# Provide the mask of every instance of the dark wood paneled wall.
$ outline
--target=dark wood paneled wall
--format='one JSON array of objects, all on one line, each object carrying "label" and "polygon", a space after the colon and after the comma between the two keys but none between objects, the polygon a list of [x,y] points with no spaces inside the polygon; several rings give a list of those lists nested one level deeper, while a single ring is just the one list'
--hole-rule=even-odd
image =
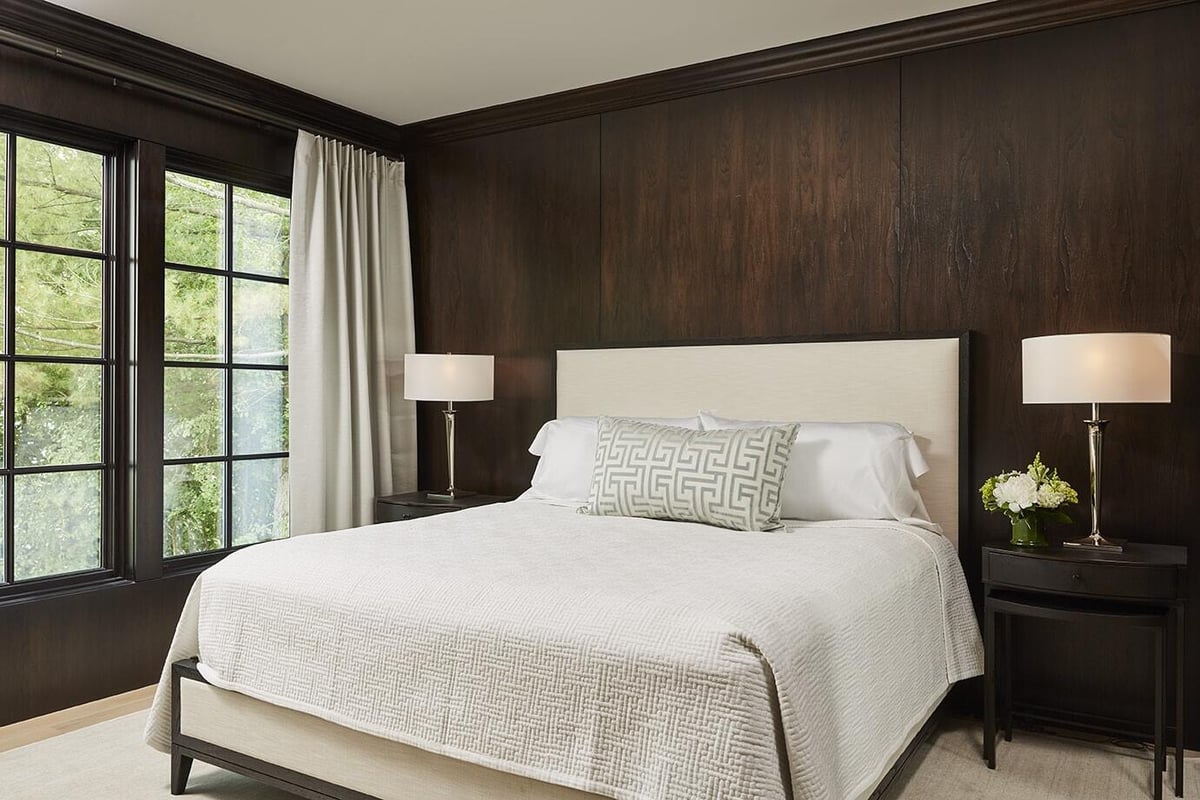
[{"label": "dark wood paneled wall", "polygon": [[895,223],[899,194],[899,64],[886,61],[604,114],[602,127],[601,250],[601,339],[605,341],[814,334],[835,331],[888,331],[895,325],[896,260]]},{"label": "dark wood paneled wall", "polygon": [[[594,275],[600,252],[597,222],[600,214],[599,118],[586,117],[529,130],[463,142],[412,155],[405,164],[415,198],[413,246],[415,260],[433,268],[419,270],[414,278],[415,305],[421,330],[440,332],[424,344],[446,352],[488,352],[496,355],[495,401],[466,405],[457,419],[462,485],[511,486],[512,476],[529,475],[534,461],[525,450],[525,432],[554,416],[554,349],[574,342],[594,340],[598,329],[599,288]],[[445,441],[441,415],[436,412],[419,417],[421,442]],[[434,474],[445,476],[443,458]]]},{"label": "dark wood paneled wall", "polygon": [[[463,409],[459,483],[470,488],[514,495],[526,487],[535,463],[524,451],[541,422],[553,415],[552,357],[559,346],[714,337],[970,329],[978,332],[974,365],[971,482],[1026,462],[1038,448],[1081,488],[1087,477],[1082,408],[1021,405],[1020,338],[1054,332],[1146,329],[1174,336],[1174,402],[1169,406],[1112,406],[1105,475],[1106,523],[1114,535],[1187,546],[1200,573],[1200,536],[1194,524],[1200,478],[1200,108],[1200,5],[1191,3],[655,103],[635,98],[630,108],[421,148],[410,156],[421,349],[497,352],[497,402]],[[1142,641],[1024,625],[1018,700],[1068,716],[1146,720],[1150,666]],[[975,508],[960,547],[967,576],[978,587],[980,543],[1005,536],[1005,521]],[[442,448],[437,410],[422,407],[421,473],[427,486],[442,481]],[[1187,638],[1190,664],[1200,666],[1200,578]],[[1191,747],[1200,746],[1200,691],[1188,697]]]},{"label": "dark wood paneled wall", "polygon": [[[974,376],[976,481],[1004,466],[1021,465],[1038,449],[1082,490],[1088,483],[1082,407],[1021,404],[1020,339],[1031,335],[1102,330],[1156,330],[1173,335],[1173,402],[1169,405],[1107,406],[1103,523],[1115,536],[1189,546],[1191,561],[1200,576],[1200,530],[1195,526],[1200,463],[1200,180],[1200,6],[1192,5],[906,58],[903,63],[903,174],[900,306],[902,329],[967,328],[981,332]],[[1093,633],[1023,620],[1030,659],[1018,659],[1020,692],[1028,702],[1052,708],[1066,701],[1074,711],[1141,719],[1152,702],[1150,637],[1110,636],[1102,653],[1089,646]],[[1002,522],[976,511],[971,548],[962,552],[970,577],[977,578],[977,540],[1002,533]],[[1193,614],[1187,654],[1194,674],[1200,674],[1200,620]],[[1195,743],[1200,691],[1189,699]],[[1193,580],[1192,604],[1200,612],[1200,580]]]}]

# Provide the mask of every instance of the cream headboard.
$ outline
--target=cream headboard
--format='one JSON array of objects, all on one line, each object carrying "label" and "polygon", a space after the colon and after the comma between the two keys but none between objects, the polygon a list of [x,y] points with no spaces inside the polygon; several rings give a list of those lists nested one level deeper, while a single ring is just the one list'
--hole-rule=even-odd
[{"label": "cream headboard", "polygon": [[965,436],[960,436],[966,410],[960,408],[965,380],[966,335],[950,338],[832,341],[622,348],[557,351],[557,416],[688,416],[704,408],[724,416],[757,419],[831,421],[892,421],[902,423],[914,432],[931,470],[918,482],[930,515],[957,547],[962,499],[961,468],[966,465]]}]

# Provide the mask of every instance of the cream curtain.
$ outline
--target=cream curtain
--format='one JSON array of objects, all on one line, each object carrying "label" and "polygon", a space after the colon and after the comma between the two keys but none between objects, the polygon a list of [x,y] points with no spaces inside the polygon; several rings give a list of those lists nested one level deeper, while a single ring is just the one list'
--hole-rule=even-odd
[{"label": "cream curtain", "polygon": [[291,226],[290,337],[290,427],[291,527],[293,535],[346,528],[372,523],[375,496],[414,489],[416,484],[416,437],[414,404],[403,399],[403,356],[414,349],[413,299],[404,170],[405,164],[303,131],[299,133],[294,167]]}]

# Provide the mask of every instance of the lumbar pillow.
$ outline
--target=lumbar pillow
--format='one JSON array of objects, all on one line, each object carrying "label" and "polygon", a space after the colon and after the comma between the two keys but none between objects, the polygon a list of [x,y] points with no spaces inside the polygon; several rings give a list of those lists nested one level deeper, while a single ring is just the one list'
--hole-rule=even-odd
[{"label": "lumbar pillow", "polygon": [[[540,458],[532,479],[528,497],[553,503],[577,506],[588,502],[596,456],[599,417],[564,417],[546,422],[539,431],[529,448],[530,453]],[[642,421],[697,430],[701,428],[698,415],[680,418],[637,418]]]},{"label": "lumbar pillow", "polygon": [[588,505],[582,510],[594,515],[643,517],[697,522],[749,532],[778,529],[781,490],[797,428],[796,424],[709,431],[694,431],[628,420],[602,417],[599,422],[599,437]]},{"label": "lumbar pillow", "polygon": [[[929,469],[911,432],[901,424],[887,422],[797,422],[798,430],[782,492],[780,516],[785,519],[818,520],[859,519],[930,520],[916,484],[917,478]],[[704,430],[752,428],[775,423],[757,420],[724,419],[703,411],[700,416]]]}]

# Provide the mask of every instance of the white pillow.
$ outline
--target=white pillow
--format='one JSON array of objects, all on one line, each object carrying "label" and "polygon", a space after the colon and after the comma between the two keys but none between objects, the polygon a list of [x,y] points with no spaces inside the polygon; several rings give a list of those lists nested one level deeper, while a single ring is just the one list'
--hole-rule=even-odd
[{"label": "white pillow", "polygon": [[[780,517],[786,519],[815,520],[855,519],[930,520],[915,480],[929,469],[911,432],[897,423],[875,422],[851,423],[801,422],[783,485]],[[702,412],[700,416],[703,429],[742,428],[781,423],[726,419]]]},{"label": "white pillow", "polygon": [[603,516],[621,516],[688,521],[745,531],[767,531],[782,527],[779,521],[781,489],[798,426],[793,425],[701,431],[605,417],[599,420],[599,443],[587,513]]},{"label": "white pillow", "polygon": [[[540,458],[531,482],[531,489],[522,496],[565,505],[582,505],[588,502],[596,458],[598,439],[598,417],[564,417],[544,423],[529,448],[529,452]],[[698,430],[702,429],[699,417],[695,415],[683,418],[637,418],[638,421]]]}]

